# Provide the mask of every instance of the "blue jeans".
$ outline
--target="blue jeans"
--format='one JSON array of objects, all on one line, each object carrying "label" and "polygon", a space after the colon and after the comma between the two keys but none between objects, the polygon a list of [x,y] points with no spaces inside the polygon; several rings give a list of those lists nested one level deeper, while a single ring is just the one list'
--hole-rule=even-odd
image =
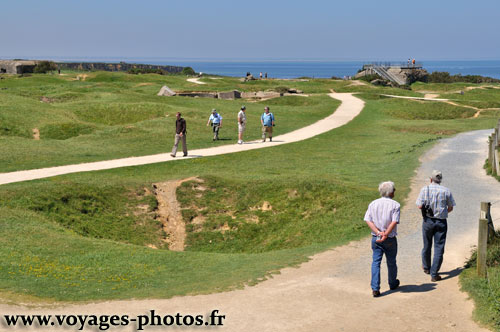
[{"label": "blue jeans", "polygon": [[384,242],[378,243],[376,241],[377,237],[372,237],[372,243],[371,243],[373,254],[372,268],[371,271],[372,272],[371,285],[372,290],[376,291],[380,290],[380,267],[383,255],[386,254],[386,259],[388,271],[388,283],[391,288],[397,285],[397,268],[396,259],[398,246],[396,237],[391,238],[387,238]]},{"label": "blue jeans", "polygon": [[[426,217],[423,221],[422,227],[423,239],[422,262],[422,267],[427,270],[430,270],[431,277],[436,277],[440,269],[443,259],[447,230],[447,219],[433,219]],[[431,255],[432,243],[434,240],[434,256],[431,266]]]}]

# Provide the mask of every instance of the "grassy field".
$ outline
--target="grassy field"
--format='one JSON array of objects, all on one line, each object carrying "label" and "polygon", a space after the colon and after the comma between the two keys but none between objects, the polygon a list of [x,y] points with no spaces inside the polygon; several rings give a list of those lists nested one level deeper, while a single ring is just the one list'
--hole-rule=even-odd
[{"label": "grassy field", "polygon": [[474,300],[475,304],[474,316],[476,320],[496,331],[500,331],[500,232],[498,232],[496,238],[488,246],[487,258],[488,274],[488,278],[479,278],[477,275],[477,265],[476,267],[477,252],[474,252],[463,273],[461,273],[460,278],[462,289],[468,292]]},{"label": "grassy field", "polygon": [[[191,148],[211,146],[210,133],[204,125],[214,102],[224,114],[238,111],[241,102],[182,98],[161,98],[154,95],[164,83],[174,89],[222,91],[237,88],[243,91],[271,89],[286,85],[314,94],[309,97],[289,97],[247,104],[251,121],[256,121],[264,105],[270,105],[277,117],[279,131],[289,131],[331,113],[339,103],[325,95],[332,89],[338,92],[359,92],[358,96],[367,102],[364,111],[347,125],[305,141],[233,154],[87,173],[76,174],[0,186],[0,287],[3,298],[18,302],[20,298],[67,301],[137,298],[163,298],[179,295],[205,293],[231,289],[263,280],[283,267],[297,265],[316,252],[365,236],[369,233],[362,219],[366,204],[378,196],[377,185],[384,180],[393,180],[398,188],[396,200],[403,201],[408,193],[411,179],[418,164],[418,157],[439,138],[465,131],[493,127],[499,119],[490,112],[473,119],[466,107],[381,97],[380,93],[423,96],[419,92],[368,86],[355,86],[343,81],[317,80],[302,82],[275,80],[242,83],[232,78],[217,80],[205,79],[207,86],[195,86],[179,76],[139,75],[92,73],[83,81],[73,81],[71,75],[56,77],[45,75],[0,80],[6,90],[0,90],[1,114],[9,119],[9,131],[19,135],[2,134],[2,171],[168,151],[172,143],[165,128],[172,126],[172,118],[163,117],[181,108],[192,128]],[[162,243],[164,234],[156,217],[156,199],[152,193],[153,183],[186,178],[194,175],[203,181],[204,191],[197,190],[198,182],[185,182],[177,192],[188,234],[186,252],[170,252]],[[43,138],[38,142],[28,134],[33,126],[55,128],[62,123],[80,128],[68,139]],[[59,103],[40,103],[40,96],[65,99]],[[227,129],[228,140],[216,144],[235,143],[236,131]],[[490,88],[489,93],[499,96],[500,90]],[[130,136],[125,129],[133,122]],[[154,143],[154,135],[161,143]]]}]

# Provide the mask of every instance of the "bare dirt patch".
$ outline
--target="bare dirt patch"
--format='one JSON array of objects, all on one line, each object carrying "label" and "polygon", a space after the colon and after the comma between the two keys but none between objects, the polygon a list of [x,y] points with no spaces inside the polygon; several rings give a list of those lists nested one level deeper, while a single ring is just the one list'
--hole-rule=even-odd
[{"label": "bare dirt patch", "polygon": [[87,74],[79,74],[79,76],[78,74],[74,80],[83,81],[85,81],[88,76]]},{"label": "bare dirt patch", "polygon": [[40,140],[40,132],[38,128],[33,128],[32,131],[33,135],[33,139],[36,140]]},{"label": "bare dirt patch", "polygon": [[367,84],[366,82],[359,80],[352,80],[350,84],[347,86],[366,86]]},{"label": "bare dirt patch", "polygon": [[439,94],[435,93],[426,93],[424,96],[424,98],[438,98],[439,96]]},{"label": "bare dirt patch", "polygon": [[176,197],[176,189],[184,182],[193,180],[202,181],[195,177],[191,177],[181,180],[176,180],[153,184],[154,193],[158,202],[157,218],[162,224],[163,229],[167,236],[164,240],[168,245],[169,250],[176,251],[183,251],[184,249],[186,236],[186,229],[184,221],[182,217],[180,205]]},{"label": "bare dirt patch", "polygon": [[44,103],[52,103],[54,100],[51,98],[45,96],[41,96],[43,97],[40,97],[40,101]]}]

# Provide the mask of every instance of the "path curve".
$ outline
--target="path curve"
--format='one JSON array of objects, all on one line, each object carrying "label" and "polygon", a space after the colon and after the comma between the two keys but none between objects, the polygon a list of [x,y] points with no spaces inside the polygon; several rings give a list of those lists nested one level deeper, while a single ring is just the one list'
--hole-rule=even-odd
[{"label": "path curve", "polygon": [[[189,151],[189,158],[204,157],[250,150],[291,143],[307,139],[326,132],[346,124],[359,114],[362,110],[365,102],[349,93],[330,93],[329,96],[333,98],[341,101],[341,105],[329,116],[310,125],[285,134],[273,137],[273,143],[269,142],[263,143],[259,141],[246,142],[242,145],[233,144],[210,148],[193,150]],[[25,181],[44,178],[66,174],[101,170],[140,165],[171,161],[185,158],[180,157],[172,158],[168,152],[162,154],[116,159],[112,160],[61,166],[46,168],[5,173],[0,173],[0,185],[9,183]]]},{"label": "path curve", "polygon": [[207,83],[199,81],[199,78],[188,78],[187,81],[193,83],[202,85],[207,84]]},{"label": "path curve", "polygon": [[[383,281],[381,298],[372,298],[369,284],[371,256],[370,239],[365,239],[315,255],[311,260],[297,268],[286,268],[278,275],[255,286],[235,291],[205,295],[179,297],[163,300],[133,300],[73,305],[57,308],[42,308],[34,309],[21,306],[0,305],[0,311],[4,314],[128,314],[132,316],[144,314],[154,309],[157,313],[206,314],[215,309],[226,315],[225,325],[217,330],[226,331],[259,331],[263,332],[296,331],[370,331],[375,326],[383,327],[383,331],[457,331],[462,332],[489,331],[480,327],[471,320],[473,305],[465,293],[459,291],[458,274],[476,239],[480,201],[489,201],[500,196],[500,186],[496,180],[486,175],[482,167],[487,151],[486,141],[491,129],[460,134],[450,139],[444,139],[422,157],[422,164],[415,176],[407,202],[403,209],[398,239],[399,244],[398,263],[401,286],[397,291],[388,291],[388,285]],[[452,190],[458,205],[450,215],[448,238],[444,262],[441,271],[444,278],[438,283],[430,282],[430,277],[421,271],[419,254],[421,247],[420,217],[414,203],[419,190],[425,183],[432,169],[441,169],[444,175],[443,183]],[[493,216],[500,215],[500,203],[492,207]],[[382,270],[382,280],[386,281],[387,275],[385,266]],[[163,329],[148,327],[147,331],[158,331]],[[130,325],[125,331],[135,331]],[[197,328],[182,331],[200,331]]]}]

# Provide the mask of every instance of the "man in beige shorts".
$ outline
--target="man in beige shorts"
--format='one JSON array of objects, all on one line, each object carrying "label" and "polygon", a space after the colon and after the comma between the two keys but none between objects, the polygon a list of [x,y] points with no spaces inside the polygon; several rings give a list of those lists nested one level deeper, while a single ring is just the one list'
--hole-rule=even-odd
[{"label": "man in beige shorts", "polygon": [[238,114],[238,144],[243,144],[243,134],[245,130],[246,126],[246,115],[245,110],[246,112],[246,107],[242,105],[241,109]]}]

